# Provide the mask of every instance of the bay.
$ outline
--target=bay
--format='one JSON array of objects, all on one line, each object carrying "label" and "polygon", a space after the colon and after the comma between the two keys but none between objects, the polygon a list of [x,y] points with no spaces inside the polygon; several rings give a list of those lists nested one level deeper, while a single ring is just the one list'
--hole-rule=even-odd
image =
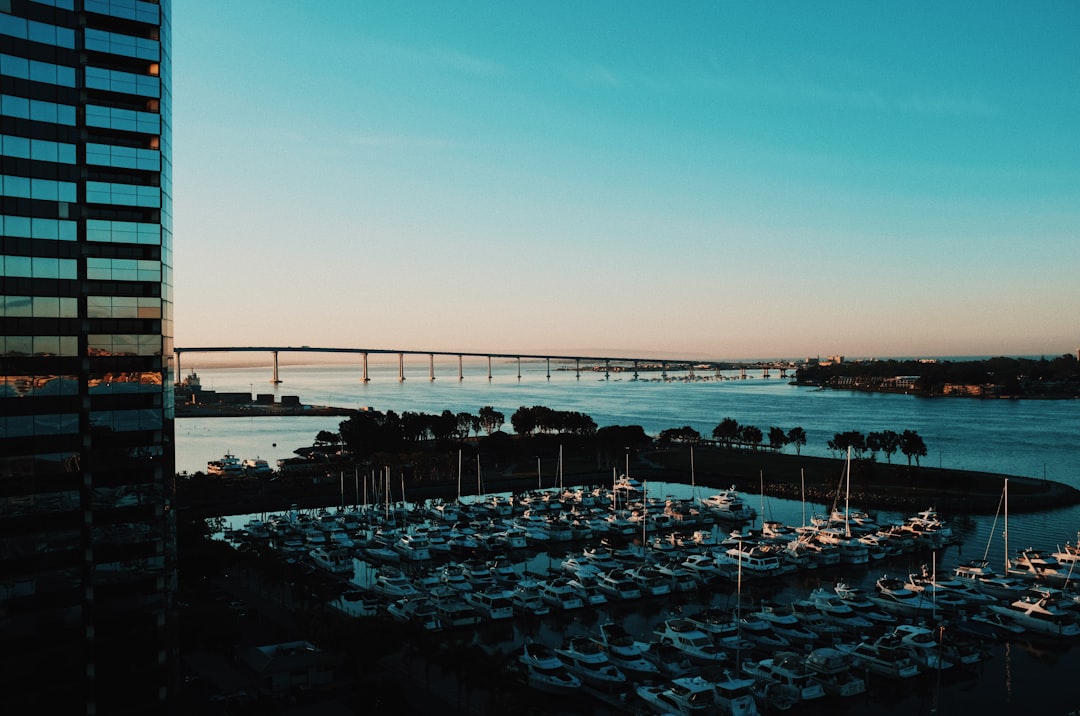
[{"label": "bay", "polygon": [[[725,417],[763,429],[802,427],[808,436],[803,455],[832,456],[826,444],[837,433],[847,431],[915,430],[929,449],[922,464],[1055,480],[1080,488],[1080,400],[995,400],[935,398],[816,389],[789,385],[787,380],[748,372],[746,380],[736,371],[723,372],[721,381],[712,372],[699,372],[693,382],[683,373],[668,372],[670,380],[660,380],[658,374],[642,372],[638,381],[628,373],[604,373],[552,369],[550,379],[544,362],[522,362],[520,369],[515,361],[492,362],[490,381],[486,364],[465,364],[462,381],[457,379],[458,362],[435,363],[436,380],[429,380],[429,363],[424,361],[405,366],[406,380],[398,381],[396,364],[369,367],[370,382],[364,383],[359,365],[285,365],[280,369],[281,384],[270,384],[271,367],[200,368],[195,364],[204,388],[224,392],[249,392],[298,397],[303,404],[433,413],[445,411],[477,413],[484,405],[503,412],[510,432],[509,417],[521,406],[541,405],[557,410],[582,412],[591,416],[598,425],[640,425],[653,436],[663,429],[688,425],[707,437]],[[320,429],[337,432],[341,417],[184,418],[177,422],[177,471],[206,470],[206,463],[228,451],[242,458],[261,456],[273,464],[299,447],[309,446]]]},{"label": "bay", "polygon": [[[929,450],[923,464],[1056,480],[1080,488],[1080,405],[1075,401],[924,399],[911,396],[816,390],[789,385],[784,379],[724,373],[723,379],[695,380],[671,372],[668,382],[646,372],[636,381],[629,375],[553,370],[549,379],[544,363],[522,363],[520,379],[516,362],[494,362],[490,381],[486,364],[466,365],[464,379],[457,380],[457,363],[436,364],[436,381],[428,380],[428,363],[406,366],[406,381],[398,381],[397,364],[370,367],[371,382],[362,383],[359,365],[282,365],[280,385],[269,384],[270,367],[196,368],[205,388],[226,392],[272,393],[277,397],[296,395],[303,404],[438,413],[445,409],[474,413],[487,404],[505,413],[507,422],[517,407],[538,405],[587,413],[600,425],[641,425],[650,435],[671,427],[691,426],[706,436],[726,416],[761,429],[803,427],[807,434],[806,455],[830,456],[826,443],[836,432],[911,429],[921,434]],[[940,685],[926,679],[899,688],[878,684],[867,697],[831,706],[838,713],[908,714],[913,713],[1068,713],[1080,705],[1069,676],[1080,666],[1080,648],[1051,648],[1023,643],[1003,643],[992,646],[992,656],[976,674]],[[336,432],[340,417],[188,418],[177,420],[177,468],[190,472],[205,470],[206,462],[226,452],[276,461],[311,443],[320,430]],[[595,630],[599,622],[612,618],[624,620],[644,637],[667,611],[655,609],[622,613],[606,609],[565,622],[516,623],[491,636],[510,649],[528,639],[554,641]],[[1003,522],[998,518],[949,515],[950,524],[961,540],[936,556],[938,570],[949,570],[962,560],[988,558],[994,566],[1004,562]],[[1053,547],[1076,539],[1080,526],[1080,507],[1071,507],[1009,517],[1010,547]],[[914,559],[840,574],[811,576],[764,597],[790,599],[837,579],[870,587],[883,570],[900,577],[923,567]],[[747,499],[768,518],[796,525],[829,506],[748,495]],[[541,552],[517,567],[539,572],[554,567],[554,556]],[[693,487],[675,484],[655,484],[649,493],[688,497]],[[362,586],[372,578],[372,568],[357,559],[353,581]],[[710,604],[730,606],[730,594],[702,596]],[[236,516],[227,522],[238,528],[248,516]],[[902,519],[904,515],[884,513],[879,520]]]}]

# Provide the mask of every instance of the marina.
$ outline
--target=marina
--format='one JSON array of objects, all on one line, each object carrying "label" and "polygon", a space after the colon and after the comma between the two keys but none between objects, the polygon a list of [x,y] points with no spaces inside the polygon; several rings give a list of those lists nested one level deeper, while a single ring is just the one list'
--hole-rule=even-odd
[{"label": "marina", "polygon": [[[382,613],[433,631],[476,630],[474,639],[486,649],[515,656],[522,682],[548,694],[572,690],[592,698],[565,713],[640,713],[664,704],[698,713],[703,699],[716,710],[723,679],[742,679],[760,714],[783,708],[812,713],[819,701],[843,710],[905,682],[919,683],[939,700],[977,680],[1015,649],[1053,654],[1063,660],[1074,658],[1080,599],[1068,589],[1041,594],[1034,578],[1016,605],[985,594],[957,605],[909,589],[907,579],[889,577],[888,573],[919,575],[932,563],[931,584],[939,574],[946,583],[963,564],[960,549],[983,536],[973,524],[952,525],[930,508],[914,515],[876,514],[878,529],[913,523],[936,525],[922,538],[873,563],[806,564],[778,573],[742,569],[737,555],[732,570],[726,541],[737,536],[738,554],[750,543],[762,549],[779,546],[792,532],[811,542],[815,524],[824,530],[831,520],[816,517],[805,525],[785,522],[807,506],[770,499],[774,537],[768,537],[757,522],[737,524],[716,518],[698,489],[684,484],[645,485],[628,503],[625,490],[600,490],[600,505],[593,505],[590,538],[554,544],[539,538],[516,548],[481,539],[471,548],[453,547],[446,553],[389,565],[364,558],[364,541],[421,533],[447,535],[465,526],[478,534],[504,529],[541,501],[539,493],[486,495],[456,504],[454,524],[447,523],[436,504],[362,505],[304,515],[300,511],[235,519],[228,538],[262,546],[270,559],[292,523],[357,524],[350,536],[356,544],[351,573],[340,574],[342,594],[333,607],[361,619]],[[640,536],[626,538],[601,516],[618,504],[647,515],[672,502],[702,507],[698,523],[671,527],[645,524]],[[547,521],[583,517],[579,489],[549,490]],[[695,578],[693,591],[676,591],[674,578],[658,568],[678,566],[692,557],[712,562],[717,571]],[[675,685],[680,677],[711,686],[689,706],[689,689]],[[529,599],[546,607],[536,612],[515,608],[517,591],[522,585]],[[1052,609],[1060,629],[1047,629],[1029,612]],[[604,584],[605,601],[591,602],[583,587]],[[646,573],[660,590],[643,588],[627,575]],[[867,602],[884,614],[876,620],[854,608]],[[558,658],[561,668],[540,656],[546,648]],[[315,561],[307,569],[334,571]],[[251,534],[242,525],[262,527]]]},{"label": "marina", "polygon": [[[733,660],[723,664],[731,679],[743,679],[739,664],[776,656],[726,628],[738,608],[750,615],[768,601],[783,611],[819,591],[840,596],[874,626],[867,637],[793,649],[800,655],[827,648],[858,665],[854,676],[865,681],[865,692],[844,697],[831,693],[799,708],[783,685],[763,683],[755,705],[812,712],[889,714],[1026,711],[1067,714],[1080,706],[1067,688],[1048,688],[1048,684],[1067,684],[1080,661],[1071,639],[1034,636],[1005,615],[983,608],[944,617],[944,635],[980,639],[981,662],[931,673],[887,677],[873,671],[903,674],[908,652],[891,645],[892,628],[919,619],[891,614],[869,600],[880,578],[899,578],[903,583],[927,570],[942,582],[955,578],[973,581],[1007,605],[1030,586],[1019,576],[1005,574],[1005,556],[1027,549],[1066,554],[1080,524],[1080,511],[1074,506],[1009,517],[1007,554],[1001,520],[988,516],[938,514],[951,533],[943,546],[914,547],[927,531],[903,526],[919,514],[873,513],[883,549],[864,563],[839,560],[839,547],[797,539],[836,506],[742,493],[734,497],[755,510],[754,521],[646,530],[620,513],[570,526],[541,518],[541,512],[506,515],[507,506],[554,504],[553,468],[545,464],[536,495],[501,494],[367,508],[371,513],[401,515],[398,525],[431,535],[436,528],[452,548],[416,564],[378,543],[393,536],[387,528],[365,523],[361,495],[328,512],[365,528],[353,538],[359,551],[334,608],[356,616],[385,614],[389,601],[369,591],[383,568],[394,565],[414,583],[428,583],[429,569],[503,557],[525,581],[534,581],[548,614],[517,612],[512,619],[495,622],[483,618],[450,588],[432,590],[438,621],[428,623],[455,639],[471,640],[515,662],[529,642],[562,648],[572,637],[601,638],[600,625],[615,622],[641,644],[661,675],[652,679],[655,692],[677,678],[709,678],[718,699],[725,686],[721,675],[654,638],[667,619],[684,618],[716,630],[708,633]],[[603,423],[639,422],[651,432],[688,421],[704,432],[726,413],[760,424],[802,424],[824,444],[824,436],[841,427],[906,423],[927,437],[932,457],[957,467],[1062,479],[1077,485],[1074,455],[1065,436],[1078,428],[1074,408],[1062,402],[921,401],[893,395],[871,396],[809,391],[763,380],[706,384],[573,380],[561,375],[540,383],[521,380],[426,384],[409,388],[380,382],[341,389],[340,371],[330,367],[308,370],[305,384],[289,390],[315,396],[311,402],[386,406],[415,410],[468,409],[488,404],[511,411],[516,404],[579,406]],[[177,446],[199,466],[228,446],[240,454],[275,456],[267,447],[304,445],[317,430],[335,429],[338,419],[311,418],[191,419],[180,423]],[[605,599],[560,567],[570,557],[585,560],[585,547],[604,547],[627,569],[644,566],[645,543],[653,567],[671,579],[671,594],[622,602]],[[705,554],[735,536],[736,527],[743,538],[764,533],[786,537],[795,571],[776,577],[743,577]],[[546,712],[592,714],[646,712],[635,689],[616,699],[599,691],[587,698],[537,695]],[[680,508],[699,507],[713,495],[687,484],[654,482],[646,493]],[[526,547],[504,548],[491,537],[514,525],[524,528]],[[269,514],[226,517],[225,530],[239,530],[249,520],[271,522]],[[234,375],[247,385],[245,370],[199,371],[219,383]],[[596,504],[596,484],[564,488]],[[836,674],[819,676],[836,690],[850,679]],[[481,500],[496,512],[473,524]],[[660,516],[668,505],[655,502],[646,512]],[[970,426],[961,440],[954,430],[959,424]],[[492,520],[512,520],[505,528]],[[585,524],[595,533],[586,539]]]}]

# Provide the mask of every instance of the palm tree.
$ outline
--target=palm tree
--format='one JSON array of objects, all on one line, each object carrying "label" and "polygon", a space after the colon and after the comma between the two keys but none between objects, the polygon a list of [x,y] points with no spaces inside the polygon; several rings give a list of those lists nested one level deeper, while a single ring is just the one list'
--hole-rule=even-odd
[{"label": "palm tree", "polygon": [[915,431],[909,430],[904,430],[899,436],[901,452],[907,457],[909,467],[913,456],[915,459],[916,468],[919,466],[919,458],[927,455],[927,448],[922,438]]}]

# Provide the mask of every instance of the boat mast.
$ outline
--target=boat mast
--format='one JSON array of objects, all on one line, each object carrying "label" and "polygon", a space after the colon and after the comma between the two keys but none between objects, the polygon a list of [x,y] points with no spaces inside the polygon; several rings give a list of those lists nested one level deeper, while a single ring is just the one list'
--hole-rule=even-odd
[{"label": "boat mast", "polygon": [[845,502],[845,536],[851,538],[852,535],[850,526],[849,513],[850,476],[851,458],[851,446],[849,445],[847,450],[846,473]]},{"label": "boat mast", "polygon": [[801,486],[801,517],[802,521],[801,526],[806,527],[805,506],[805,479],[804,468],[800,468]]},{"label": "boat mast", "polygon": [[1009,556],[1008,533],[1008,480],[1007,477],[1004,481],[1004,531],[1003,535],[1004,539],[1004,575],[1008,575],[1010,563]]}]

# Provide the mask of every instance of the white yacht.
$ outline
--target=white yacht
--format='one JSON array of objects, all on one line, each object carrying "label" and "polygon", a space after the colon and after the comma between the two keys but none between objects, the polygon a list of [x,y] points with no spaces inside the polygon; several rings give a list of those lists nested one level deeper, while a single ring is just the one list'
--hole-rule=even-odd
[{"label": "white yacht", "polygon": [[542,580],[539,584],[539,592],[543,601],[554,610],[561,611],[568,611],[582,608],[584,604],[582,597],[570,583],[570,579],[559,577],[548,580]]}]

